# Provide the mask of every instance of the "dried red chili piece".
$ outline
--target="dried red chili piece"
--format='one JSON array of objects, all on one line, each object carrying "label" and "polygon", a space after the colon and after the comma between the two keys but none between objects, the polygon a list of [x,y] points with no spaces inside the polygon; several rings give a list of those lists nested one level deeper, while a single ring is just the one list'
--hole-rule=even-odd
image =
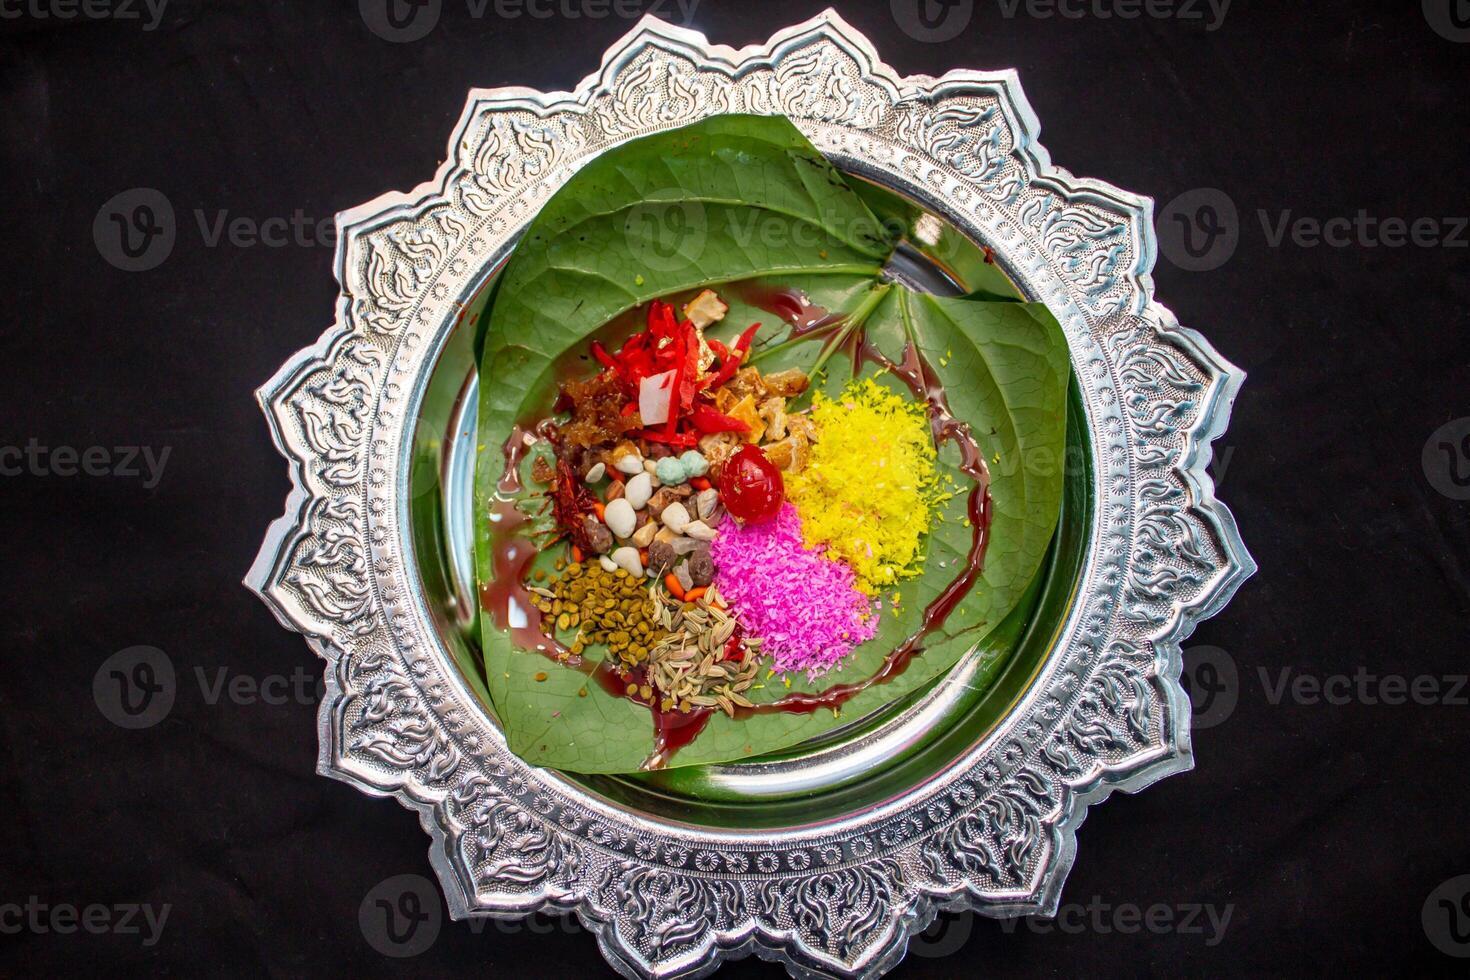
[{"label": "dried red chili piece", "polygon": [[748,327],[737,339],[733,349],[728,350],[722,358],[721,366],[708,385],[708,387],[719,387],[731,379],[744,359],[748,351],[754,336],[761,324],[757,322]]},{"label": "dried red chili piece", "polygon": [[585,524],[585,516],[594,512],[595,497],[590,490],[574,473],[569,463],[564,459],[557,459],[557,480],[548,492],[552,501],[554,518],[558,526],[567,536],[573,545],[588,554],[594,551]]}]

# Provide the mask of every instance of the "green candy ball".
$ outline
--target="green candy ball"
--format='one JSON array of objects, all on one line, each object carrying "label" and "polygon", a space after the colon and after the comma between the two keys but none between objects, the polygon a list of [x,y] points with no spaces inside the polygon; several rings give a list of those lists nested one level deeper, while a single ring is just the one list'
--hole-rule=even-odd
[{"label": "green candy ball", "polygon": [[708,462],[704,456],[696,450],[687,450],[678,457],[688,478],[703,476],[708,472],[709,467]]},{"label": "green candy ball", "polygon": [[689,477],[685,466],[680,457],[669,456],[659,459],[656,465],[655,475],[663,485],[676,485],[686,482]]}]

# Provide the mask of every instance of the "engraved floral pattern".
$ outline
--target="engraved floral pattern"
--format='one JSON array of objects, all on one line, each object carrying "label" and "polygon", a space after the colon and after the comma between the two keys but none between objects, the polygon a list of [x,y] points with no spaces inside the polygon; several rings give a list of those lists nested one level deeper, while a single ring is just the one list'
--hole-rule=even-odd
[{"label": "engraved floral pattern", "polygon": [[[1084,804],[1190,766],[1187,706],[1178,684],[1179,644],[1199,619],[1218,609],[1253,567],[1205,472],[1209,442],[1221,433],[1241,375],[1152,300],[1148,275],[1152,252],[1145,201],[1055,169],[1035,142],[1035,123],[1012,73],[955,72],[939,80],[898,78],[858,33],[830,13],[781,33],[762,49],[713,48],[698,35],[647,20],[570,96],[529,99],[525,92],[473,92],[438,177],[409,195],[389,195],[343,216],[337,262],[342,294],[336,322],[317,345],[294,357],[259,394],[279,448],[293,463],[289,510],[273,527],[247,580],[284,622],[308,635],[329,664],[319,720],[325,771],[420,810],[436,841],[432,854],[454,915],[572,909],[600,935],[606,955],[626,975],[653,977],[698,972],[720,958],[762,948],[797,972],[850,976],[877,974],[895,963],[911,930],[940,905],[1054,910]],[[820,827],[761,839],[686,831],[606,807],[511,756],[409,600],[415,587],[391,495],[414,410],[411,394],[468,285],[580,162],[623,140],[726,110],[787,114],[827,153],[909,192],[992,246],[1018,281],[1053,308],[1068,334],[1095,447],[1097,529],[1078,605],[1025,708],[945,776],[835,830]]]}]

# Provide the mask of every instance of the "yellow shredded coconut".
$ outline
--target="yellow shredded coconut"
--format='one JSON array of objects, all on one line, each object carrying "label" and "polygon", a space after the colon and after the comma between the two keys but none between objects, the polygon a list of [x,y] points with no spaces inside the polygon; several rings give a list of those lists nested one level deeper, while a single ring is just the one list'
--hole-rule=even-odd
[{"label": "yellow shredded coconut", "polygon": [[936,454],[924,405],[868,378],[849,382],[836,400],[817,392],[810,415],[818,431],[806,469],[787,478],[788,497],[800,510],[807,547],[827,546],[828,557],[845,562],[854,570],[857,588],[874,597],[899,580],[920,574],[923,563],[922,538],[942,516],[941,505],[950,494],[941,492]]}]

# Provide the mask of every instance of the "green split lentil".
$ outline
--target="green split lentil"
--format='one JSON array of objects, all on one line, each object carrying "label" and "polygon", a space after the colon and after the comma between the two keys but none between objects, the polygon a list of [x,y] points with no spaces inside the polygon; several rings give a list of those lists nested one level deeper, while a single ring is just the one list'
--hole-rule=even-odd
[{"label": "green split lentil", "polygon": [[637,666],[647,659],[650,649],[664,637],[664,631],[657,626],[652,600],[645,586],[646,580],[633,576],[621,568],[610,572],[597,563],[572,562],[530,590],[544,623],[552,623],[558,633],[576,632],[568,647],[571,654],[579,656],[591,645],[600,644],[606,647],[612,662],[626,669]]}]

